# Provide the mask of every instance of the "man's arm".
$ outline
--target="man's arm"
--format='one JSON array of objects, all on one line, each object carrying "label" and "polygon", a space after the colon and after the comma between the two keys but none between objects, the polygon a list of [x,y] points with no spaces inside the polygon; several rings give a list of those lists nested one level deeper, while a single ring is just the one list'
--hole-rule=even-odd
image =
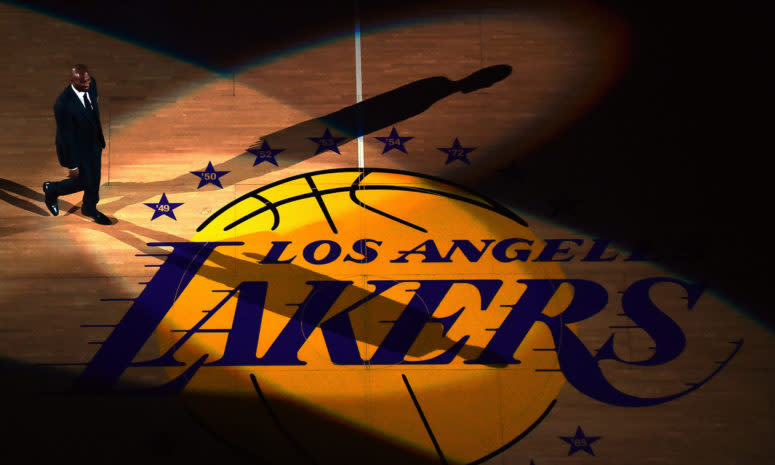
[{"label": "man's arm", "polygon": [[59,163],[72,170],[77,168],[75,156],[75,137],[74,139],[75,128],[72,117],[61,101],[57,101],[54,107],[54,111],[57,129],[61,138],[61,144],[62,156]]},{"label": "man's arm", "polygon": [[102,127],[100,121],[101,116],[100,115],[99,98],[96,80],[92,76],[90,86],[90,90],[94,89],[93,90],[93,95],[94,97],[92,101],[97,115],[98,125],[100,130],[100,134],[101,144],[104,149],[106,145],[104,139],[104,135],[102,132]]}]

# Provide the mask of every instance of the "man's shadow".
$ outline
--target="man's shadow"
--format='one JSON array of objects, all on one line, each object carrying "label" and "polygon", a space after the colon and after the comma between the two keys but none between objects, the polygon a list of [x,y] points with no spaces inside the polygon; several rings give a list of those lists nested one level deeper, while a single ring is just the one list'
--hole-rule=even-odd
[{"label": "man's shadow", "polygon": [[[40,191],[35,191],[26,186],[4,178],[0,178],[0,200],[4,201],[10,205],[29,212],[39,216],[51,216],[49,212],[40,205],[44,203],[44,194]],[[23,216],[10,219],[6,218],[0,226],[0,237],[30,231],[39,230],[56,224],[51,222],[47,225],[43,226],[35,217]],[[60,211],[66,214],[71,214],[76,212],[79,208],[77,204],[73,204],[61,199],[59,201]],[[114,225],[117,221],[113,219]]]},{"label": "man's shadow", "polygon": [[[13,206],[40,216],[49,216],[48,212],[40,206],[44,200],[44,195],[40,192],[35,191],[25,186],[4,178],[0,178],[0,200],[4,201]],[[9,194],[9,192],[22,197],[22,198]]]},{"label": "man's shadow", "polygon": [[341,139],[340,144],[344,144],[356,138],[369,134],[420,114],[442,99],[457,92],[470,93],[490,86],[508,77],[513,69],[508,65],[495,65],[477,71],[458,81],[439,76],[422,79],[376,96],[324,116],[306,121],[263,137],[250,148],[259,148],[259,142],[267,141],[271,142],[271,146],[285,149],[278,157],[278,165],[282,167],[301,162],[311,157],[310,149],[315,149],[315,144],[309,141],[308,137],[320,137],[327,128]]},{"label": "man's shadow", "polygon": [[[422,113],[440,100],[458,92],[469,93],[491,86],[512,74],[511,66],[502,64],[483,68],[460,80],[454,81],[442,76],[430,77],[413,82],[326,115],[305,121],[261,137],[244,152],[227,161],[214,166],[215,171],[229,171],[227,182],[233,184],[297,164],[316,156],[317,144],[309,138],[321,138],[328,128],[338,147],[354,139],[391,126]],[[121,197],[100,208],[107,213],[112,214],[124,207],[141,201],[147,197],[147,193],[155,190],[170,193],[192,192],[192,178],[189,172],[168,180],[149,182],[118,182],[110,184],[111,196]],[[255,165],[257,155],[247,150],[259,150],[265,141],[273,150],[283,150],[275,156],[276,165],[267,162]]]}]

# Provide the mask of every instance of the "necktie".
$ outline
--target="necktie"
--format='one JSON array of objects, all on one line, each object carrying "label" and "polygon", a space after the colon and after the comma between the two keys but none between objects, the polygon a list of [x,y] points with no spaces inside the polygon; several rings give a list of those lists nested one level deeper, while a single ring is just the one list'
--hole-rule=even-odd
[{"label": "necktie", "polygon": [[88,97],[88,93],[84,93],[84,102],[87,109],[93,112],[94,110],[94,109]]}]

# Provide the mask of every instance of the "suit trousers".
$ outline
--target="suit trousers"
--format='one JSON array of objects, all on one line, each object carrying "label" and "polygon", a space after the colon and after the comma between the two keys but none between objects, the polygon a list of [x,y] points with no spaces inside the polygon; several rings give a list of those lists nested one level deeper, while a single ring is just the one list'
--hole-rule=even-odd
[{"label": "suit trousers", "polygon": [[79,175],[76,179],[68,178],[61,181],[52,183],[53,191],[56,195],[66,195],[81,191],[84,191],[82,208],[81,209],[84,214],[96,212],[96,206],[99,201],[99,188],[101,180],[101,160],[102,148],[95,148],[92,155],[86,157],[77,163],[79,171]]}]

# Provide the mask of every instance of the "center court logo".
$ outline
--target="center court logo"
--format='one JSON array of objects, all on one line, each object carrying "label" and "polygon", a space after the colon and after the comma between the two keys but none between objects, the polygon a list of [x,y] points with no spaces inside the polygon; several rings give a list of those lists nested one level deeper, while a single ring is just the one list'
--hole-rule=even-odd
[{"label": "center court logo", "polygon": [[[312,463],[477,463],[499,454],[530,432],[550,412],[566,380],[582,393],[607,404],[632,407],[662,404],[697,389],[725,366],[739,347],[707,377],[682,390],[648,398],[618,389],[604,373],[600,362],[647,366],[666,364],[681,355],[687,341],[680,327],[650,299],[650,289],[660,284],[684,288],[686,308],[693,307],[703,289],[673,278],[640,279],[624,291],[620,309],[655,342],[650,358],[624,361],[615,353],[612,335],[602,347],[588,348],[579,336],[580,323],[602,311],[609,301],[606,289],[591,280],[567,279],[554,258],[556,250],[536,236],[519,217],[494,202],[436,178],[394,170],[344,169],[303,174],[257,189],[228,204],[201,225],[190,243],[158,243],[171,248],[168,258],[78,379],[79,389],[109,390],[128,367],[164,366],[171,381],[165,388],[183,390],[193,413],[220,436],[260,456],[284,462],[291,456]],[[135,360],[138,350],[155,334],[161,356],[152,360]]]}]

